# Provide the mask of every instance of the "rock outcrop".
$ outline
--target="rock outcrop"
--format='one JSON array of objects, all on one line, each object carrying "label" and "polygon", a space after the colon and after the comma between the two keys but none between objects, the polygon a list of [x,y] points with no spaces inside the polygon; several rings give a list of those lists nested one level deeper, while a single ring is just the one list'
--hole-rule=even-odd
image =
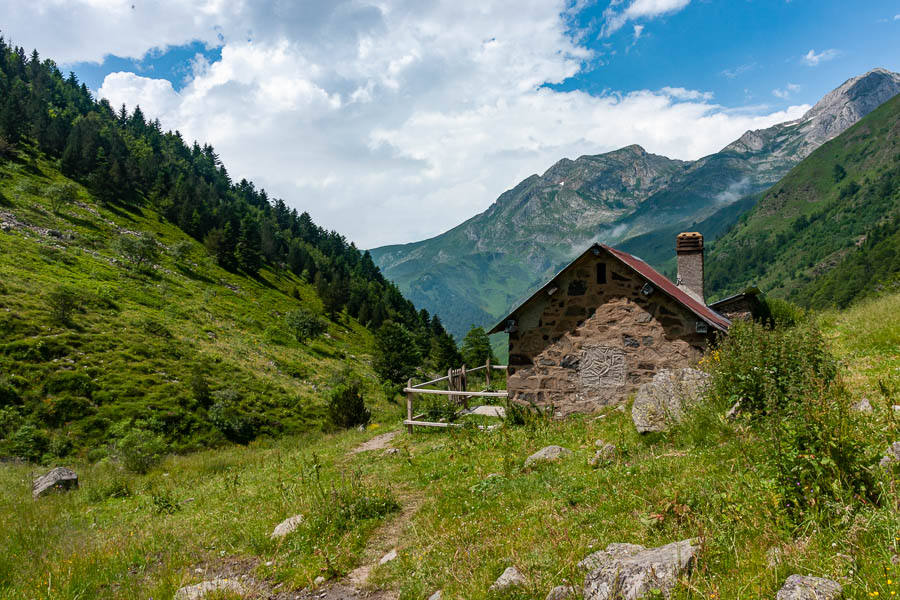
[{"label": "rock outcrop", "polygon": [[640,433],[665,431],[684,417],[685,410],[700,399],[704,391],[708,375],[702,371],[690,368],[672,370],[666,369],[659,371],[652,380],[640,387],[632,407],[632,418],[636,428]]},{"label": "rock outcrop", "polygon": [[669,598],[680,576],[689,572],[694,565],[699,547],[693,540],[683,540],[655,548],[647,549],[642,546],[630,544],[611,544],[603,551],[592,554],[582,562],[591,569],[584,581],[584,600],[637,600],[649,596],[652,590],[659,590],[665,598]]},{"label": "rock outcrop", "polygon": [[492,591],[500,591],[515,587],[520,587],[526,585],[527,581],[522,573],[514,566],[509,566],[489,588]]},{"label": "rock outcrop", "polygon": [[900,442],[894,442],[887,449],[885,454],[880,461],[879,465],[884,468],[891,467],[900,461]]},{"label": "rock outcrop", "polygon": [[201,600],[209,594],[218,593],[216,594],[229,593],[241,596],[247,594],[248,590],[236,580],[224,578],[217,578],[212,580],[180,588],[174,596],[175,600]]},{"label": "rock outcrop", "polygon": [[291,533],[298,527],[303,520],[303,516],[299,514],[286,519],[276,526],[269,539],[277,539],[282,538]]},{"label": "rock outcrop", "polygon": [[791,575],[786,581],[784,586],[777,592],[776,600],[837,600],[842,597],[842,586],[833,580],[809,576]]},{"label": "rock outcrop", "polygon": [[32,488],[33,497],[37,498],[47,493],[52,490],[64,491],[74,489],[78,487],[78,475],[73,471],[63,467],[58,467],[53,469],[45,475],[37,478],[33,481]]}]

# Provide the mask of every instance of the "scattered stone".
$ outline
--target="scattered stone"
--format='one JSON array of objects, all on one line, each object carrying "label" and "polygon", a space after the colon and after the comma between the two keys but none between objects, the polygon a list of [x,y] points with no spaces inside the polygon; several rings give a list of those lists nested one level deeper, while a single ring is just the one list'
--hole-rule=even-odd
[{"label": "scattered stone", "polygon": [[391,561],[396,559],[398,555],[396,549],[392,549],[379,560],[379,565],[383,565]]},{"label": "scattered stone", "polygon": [[650,382],[641,385],[632,407],[632,420],[640,433],[666,431],[671,425],[681,420],[687,407],[697,402],[704,391],[708,374],[693,368],[672,369],[664,369],[658,372]]},{"label": "scattered stone", "polygon": [[585,600],[636,600],[648,596],[652,590],[658,589],[666,599],[670,597],[680,575],[688,572],[693,567],[699,546],[694,544],[694,540],[684,540],[659,547],[649,549],[629,544],[611,544],[605,551],[591,555],[596,566],[588,574],[585,579],[583,596]]},{"label": "scattered stone", "polygon": [[739,415],[741,411],[741,400],[739,400],[726,412],[725,417],[727,420],[732,421],[736,419]]},{"label": "scattered stone", "polygon": [[428,600],[442,600],[442,590],[438,590],[431,595]]},{"label": "scattered stone", "polygon": [[550,462],[559,460],[564,456],[570,455],[573,453],[566,448],[555,445],[552,445],[545,447],[528,457],[525,462],[525,468],[529,467],[539,462]]},{"label": "scattered stone", "polygon": [[865,413],[872,413],[874,409],[868,399],[864,397],[856,403],[851,406],[851,410],[856,412]]},{"label": "scattered stone", "polygon": [[506,590],[513,587],[517,587],[526,585],[527,581],[522,573],[514,566],[511,566],[506,569],[496,581],[490,586],[489,590],[494,591],[499,591]]},{"label": "scattered stone", "polygon": [[505,408],[501,406],[491,405],[483,405],[460,411],[460,416],[471,415],[476,415],[501,418],[505,418]]},{"label": "scattered stone", "polygon": [[[589,465],[592,467],[597,467],[613,461],[616,457],[617,451],[616,446],[610,443],[603,443],[601,447],[597,450],[594,455],[589,461]],[[602,441],[598,441],[598,443],[602,443]]]},{"label": "scattered stone", "polygon": [[581,595],[580,590],[574,586],[560,585],[551,589],[545,599],[546,600],[565,600],[569,598],[575,598]]},{"label": "scattered stone", "polygon": [[300,524],[303,520],[303,515],[299,514],[286,519],[276,526],[269,539],[277,539],[282,538],[293,532]]},{"label": "scattered stone", "polygon": [[900,462],[900,442],[894,442],[887,449],[884,457],[880,460],[879,465],[882,467],[889,467],[895,463]]},{"label": "scattered stone", "polygon": [[786,581],[784,586],[777,592],[776,600],[836,600],[842,597],[842,586],[835,581],[823,578],[797,575],[791,575]]},{"label": "scattered stone", "polygon": [[397,455],[401,453],[401,450],[397,448],[389,448],[384,451],[384,455],[388,455],[390,456]]},{"label": "scattered stone", "polygon": [[215,593],[227,592],[244,596],[247,592],[246,588],[237,581],[224,578],[218,578],[193,585],[180,588],[175,595],[175,600],[200,600],[208,594]]},{"label": "scattered stone", "polygon": [[624,413],[625,411],[626,413],[626,408],[624,404],[619,404],[615,409],[616,411]]},{"label": "scattered stone", "polygon": [[325,583],[326,579],[322,576],[321,575],[316,577],[314,581],[314,585],[319,586]]},{"label": "scattered stone", "polygon": [[63,491],[78,488],[78,478],[76,473],[69,469],[62,467],[58,467],[53,469],[45,475],[34,480],[32,485],[33,493],[33,498],[37,498],[52,490],[58,490]]},{"label": "scattered stone", "polygon": [[900,405],[892,405],[892,411],[896,412],[900,412]]}]

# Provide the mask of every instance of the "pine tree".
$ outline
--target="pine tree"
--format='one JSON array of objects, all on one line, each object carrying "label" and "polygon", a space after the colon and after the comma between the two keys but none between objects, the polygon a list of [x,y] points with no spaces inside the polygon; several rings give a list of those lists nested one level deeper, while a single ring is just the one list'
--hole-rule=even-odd
[{"label": "pine tree", "polygon": [[255,224],[248,217],[241,221],[240,234],[236,246],[235,255],[238,266],[247,273],[254,276],[258,274],[261,264],[260,241],[259,231]]}]

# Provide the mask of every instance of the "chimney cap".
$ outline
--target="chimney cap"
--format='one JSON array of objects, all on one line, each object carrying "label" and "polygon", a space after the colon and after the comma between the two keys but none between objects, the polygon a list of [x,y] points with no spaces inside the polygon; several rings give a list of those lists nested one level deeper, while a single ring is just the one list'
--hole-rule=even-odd
[{"label": "chimney cap", "polygon": [[685,251],[683,252],[699,251],[703,250],[703,237],[701,233],[697,232],[681,232],[676,239],[676,251],[678,252]]}]

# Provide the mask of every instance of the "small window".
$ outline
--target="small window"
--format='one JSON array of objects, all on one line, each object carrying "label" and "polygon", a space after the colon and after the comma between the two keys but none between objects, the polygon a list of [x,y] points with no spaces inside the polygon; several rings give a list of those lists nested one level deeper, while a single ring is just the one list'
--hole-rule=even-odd
[{"label": "small window", "polygon": [[606,263],[602,262],[597,263],[597,284],[603,284],[607,283],[607,278]]}]

